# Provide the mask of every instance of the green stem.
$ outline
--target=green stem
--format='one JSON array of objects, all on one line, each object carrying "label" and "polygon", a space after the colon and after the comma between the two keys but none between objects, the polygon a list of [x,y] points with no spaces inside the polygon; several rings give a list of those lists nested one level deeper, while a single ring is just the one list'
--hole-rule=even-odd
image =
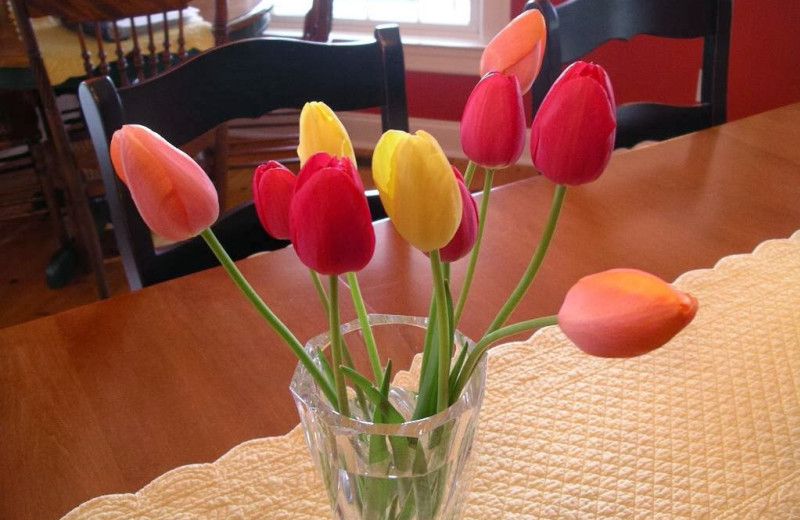
[{"label": "green stem", "polygon": [[438,370],[434,352],[433,351],[433,334],[436,318],[436,309],[435,298],[432,296],[429,306],[427,325],[425,333],[423,352],[420,373],[417,403],[415,409],[413,416],[414,420],[433,415],[435,408],[433,392],[433,388],[436,384]]},{"label": "green stem", "polygon": [[469,354],[457,379],[452,395],[453,402],[455,401],[463,390],[477,365],[482,357],[493,343],[508,336],[522,332],[538,329],[547,326],[557,324],[557,315],[550,315],[520,322],[501,328],[486,335],[477,343],[475,347]]},{"label": "green stem", "polygon": [[340,413],[346,416],[350,415],[347,395],[347,391],[342,368],[344,361],[343,349],[339,317],[338,300],[338,275],[331,275],[329,278],[329,295],[330,301],[328,317],[329,317],[329,330],[331,345],[331,350],[332,366],[334,377],[334,385]]},{"label": "green stem", "polygon": [[484,185],[478,219],[478,228],[475,242],[469,257],[466,273],[455,309],[454,316],[454,322],[457,328],[471,285],[482,240],[492,184],[494,171],[487,169],[485,173]]},{"label": "green stem", "polygon": [[332,387],[299,341],[272,311],[255,291],[229,256],[209,227],[200,233],[232,280],[261,315],[290,348],[312,377],[332,405],[336,408],[336,395]]},{"label": "green stem", "polygon": [[441,412],[449,406],[449,373],[451,352],[449,334],[447,303],[441,261],[438,249],[429,253],[433,278],[433,286],[436,308],[436,327],[438,355],[437,402],[437,412]]},{"label": "green stem", "polygon": [[476,168],[476,163],[470,160],[466,168],[463,176],[464,178],[465,186],[469,189],[471,181],[474,175]]},{"label": "green stem", "polygon": [[318,273],[312,269],[309,269],[311,276],[313,284],[319,296],[321,302],[324,308],[326,315],[329,313],[329,300],[327,294],[326,294]]},{"label": "green stem", "polygon": [[552,239],[566,192],[566,185],[556,185],[547,220],[537,247],[525,272],[515,288],[486,331],[487,335],[502,327],[521,299],[531,284],[543,260]]},{"label": "green stem", "polygon": [[369,321],[366,309],[360,289],[356,274],[349,271],[346,275],[352,299],[365,343],[368,356],[376,384],[380,381],[383,373],[373,333]]}]

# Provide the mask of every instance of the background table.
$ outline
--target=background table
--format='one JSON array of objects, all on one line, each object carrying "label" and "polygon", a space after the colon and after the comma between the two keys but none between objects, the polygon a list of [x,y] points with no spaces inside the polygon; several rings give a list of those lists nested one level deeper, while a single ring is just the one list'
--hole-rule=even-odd
[{"label": "background table", "polygon": [[[57,518],[88,499],[108,493],[133,492],[169,470],[186,464],[213,461],[245,440],[287,433],[298,421],[287,388],[295,360],[237,292],[221,269],[214,269],[0,331],[0,511],[0,518],[31,519]],[[670,280],[687,270],[712,267],[724,255],[748,252],[765,239],[787,237],[800,227],[800,108],[798,104],[648,147],[616,154],[603,177],[597,183],[569,190],[557,235],[540,276],[517,312],[522,316],[554,311],[568,287],[582,274],[614,266],[642,267]],[[527,260],[549,204],[552,187],[544,178],[534,178],[495,190],[476,282],[460,328],[472,336],[479,335]],[[427,307],[427,260],[399,239],[387,222],[377,224],[377,254],[360,279],[370,310],[421,315]],[[312,337],[326,326],[306,271],[288,249],[245,260],[240,265],[260,293],[301,339]],[[460,277],[464,266],[457,264],[453,272]]]}]

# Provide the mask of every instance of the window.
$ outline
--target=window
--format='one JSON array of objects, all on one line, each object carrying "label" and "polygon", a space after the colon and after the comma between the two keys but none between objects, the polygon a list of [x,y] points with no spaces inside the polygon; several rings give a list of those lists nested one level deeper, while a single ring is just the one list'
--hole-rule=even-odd
[{"label": "window", "polygon": [[[391,22],[399,24],[405,48],[406,64],[410,70],[475,74],[477,70],[477,65],[482,47],[510,20],[510,0],[334,0],[333,39],[347,39],[370,33],[376,24]],[[267,33],[276,35],[287,34],[297,35],[300,31],[305,13],[311,8],[311,0],[275,0],[272,20]]]}]

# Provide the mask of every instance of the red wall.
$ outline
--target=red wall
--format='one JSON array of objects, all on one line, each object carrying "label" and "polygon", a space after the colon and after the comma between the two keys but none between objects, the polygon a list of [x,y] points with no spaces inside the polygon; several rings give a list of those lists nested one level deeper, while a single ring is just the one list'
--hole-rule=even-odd
[{"label": "red wall", "polygon": [[[728,87],[728,119],[732,120],[790,103],[800,101],[800,41],[796,34],[800,20],[800,0],[734,0],[731,35]],[[635,38],[629,42],[609,42],[589,55],[586,59],[602,64],[611,76],[618,103],[646,99],[688,104],[694,100],[701,59],[701,41],[671,41],[644,36]],[[476,70],[475,76],[435,74],[409,71],[407,75],[409,110],[412,117],[452,120],[459,120],[465,100],[478,78]],[[513,14],[521,11],[525,0],[510,0]]]}]

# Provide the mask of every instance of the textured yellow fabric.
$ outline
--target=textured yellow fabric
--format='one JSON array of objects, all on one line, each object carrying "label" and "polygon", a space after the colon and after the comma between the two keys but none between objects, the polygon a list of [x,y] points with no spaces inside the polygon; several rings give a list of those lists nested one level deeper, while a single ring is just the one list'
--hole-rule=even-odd
[{"label": "textured yellow fabric", "polygon": [[[57,85],[73,77],[81,77],[85,76],[79,41],[75,31],[66,28],[56,19],[52,17],[32,19],[32,24],[49,79],[52,85]],[[215,45],[210,23],[198,18],[186,22],[184,28],[185,50],[205,50]],[[93,36],[86,36],[87,47],[92,56],[92,64],[99,64],[97,57],[98,50]],[[103,42],[108,63],[117,60],[115,44],[111,42]],[[169,31],[171,50],[178,51],[178,26],[172,26]],[[148,53],[149,38],[146,33],[139,36],[139,44],[144,54]],[[164,37],[163,29],[153,32],[156,46],[161,47]],[[133,39],[126,39],[121,45],[123,52],[128,53],[133,49]]]},{"label": "textured yellow fabric", "polygon": [[[790,239],[765,242],[752,254],[725,258],[713,270],[695,271],[682,276],[675,285],[699,297],[700,309],[694,322],[665,347],[640,358],[621,360],[590,358],[572,346],[555,326],[542,330],[527,342],[504,345],[491,351],[487,393],[474,453],[478,470],[464,518],[565,519],[800,519],[800,235],[799,231]],[[236,447],[213,464],[187,466],[169,472],[135,494],[102,496],[73,510],[66,518],[120,519],[151,518],[321,519],[330,516],[301,433],[297,428],[284,437],[253,440]]]}]

